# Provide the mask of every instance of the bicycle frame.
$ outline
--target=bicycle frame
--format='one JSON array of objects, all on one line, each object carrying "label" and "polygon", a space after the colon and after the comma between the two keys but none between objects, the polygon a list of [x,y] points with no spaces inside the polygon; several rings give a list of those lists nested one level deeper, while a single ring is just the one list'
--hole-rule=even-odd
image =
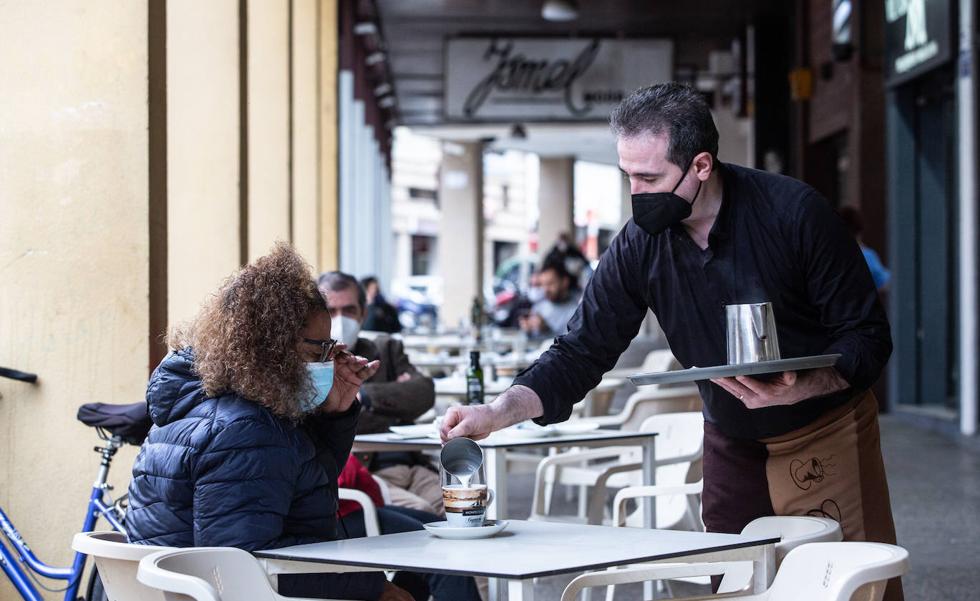
[{"label": "bicycle frame", "polygon": [[[0,530],[15,550],[16,554],[0,539],[0,566],[15,588],[26,601],[44,601],[27,570],[48,579],[68,581],[68,585],[64,591],[64,601],[76,601],[87,558],[86,554],[76,553],[71,567],[67,568],[51,566],[38,559],[16,529],[12,522],[0,506]],[[105,447],[95,447],[102,455],[99,474],[93,486],[81,532],[88,532],[93,529],[99,517],[103,517],[115,530],[125,533],[125,528],[118,518],[111,502],[106,504],[107,492],[110,488],[106,483],[109,469],[113,456],[123,443],[120,438],[103,436],[107,443]]]}]

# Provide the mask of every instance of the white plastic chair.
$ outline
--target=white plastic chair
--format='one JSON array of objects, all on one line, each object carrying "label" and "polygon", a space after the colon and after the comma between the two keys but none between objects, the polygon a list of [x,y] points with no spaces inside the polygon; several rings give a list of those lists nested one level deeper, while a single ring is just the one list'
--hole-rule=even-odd
[{"label": "white plastic chair", "polygon": [[683,387],[666,388],[646,387],[634,393],[628,398],[621,411],[615,414],[579,419],[583,423],[594,423],[604,428],[615,428],[627,431],[637,431],[645,419],[653,415],[665,413],[696,412],[702,410],[702,402],[697,386],[681,386]]},{"label": "white plastic chair", "polygon": [[[591,487],[592,491],[587,509],[587,524],[601,524],[604,518],[607,489],[641,485],[642,451],[633,447],[607,447],[588,451],[572,451],[545,458],[538,465],[530,519],[566,521],[570,518],[550,516],[546,500],[551,471],[554,470],[553,482]],[[656,457],[655,465],[657,485],[679,485],[700,480],[701,474],[700,464],[703,448],[703,416],[698,412],[657,414],[646,418],[639,428],[641,432],[653,431],[659,433],[655,439]],[[662,528],[677,527],[676,520],[657,517],[657,525]],[[683,508],[676,518],[681,519],[686,512]],[[580,516],[575,520],[583,521]],[[687,526],[693,528],[696,524]]]},{"label": "white plastic chair", "polygon": [[139,562],[138,579],[142,584],[165,592],[166,601],[182,601],[189,598],[195,601],[282,601],[299,598],[281,596],[273,589],[265,572],[257,559],[246,551],[230,547],[201,547],[160,551],[144,558]]},{"label": "white plastic chair", "polygon": [[[369,495],[362,491],[356,489],[346,488],[338,488],[338,499],[355,502],[361,507],[365,523],[365,532],[368,537],[380,535],[380,522],[377,513],[377,509]],[[390,488],[387,483],[383,479],[373,474],[372,477],[379,487],[384,505],[391,504]]]},{"label": "white plastic chair", "polygon": [[[780,542],[775,545],[775,564],[777,569],[789,551],[804,544],[819,542],[841,542],[843,535],[839,523],[831,519],[811,516],[766,516],[753,520],[742,529],[742,535],[764,538],[779,538]],[[669,563],[647,564],[617,569],[621,571],[636,570],[644,576],[643,580],[667,581],[673,579],[680,579],[701,584],[708,584],[707,576],[723,575],[718,591],[719,594],[745,591],[752,581],[752,567],[750,562],[730,562],[716,563],[700,562],[696,563]],[[701,483],[679,487],[630,487],[619,491],[614,502],[614,526],[623,525],[625,519],[623,508],[627,499],[636,499],[655,496],[658,502],[665,496],[688,496],[701,491]],[[607,601],[614,600],[614,585],[607,589]],[[647,578],[652,574],[656,574],[656,578]]]},{"label": "white plastic chair", "polygon": [[640,366],[617,368],[607,372],[606,376],[615,377],[626,377],[638,373],[647,373],[667,371],[676,369],[681,367],[679,363],[668,348],[650,351]]},{"label": "white plastic chair", "polygon": [[137,571],[140,560],[149,555],[168,548],[157,546],[129,544],[125,534],[114,531],[78,533],[73,537],[72,549],[92,557],[98,570],[105,591],[109,601],[161,601],[165,598],[160,591],[143,585],[137,579]]},{"label": "white plastic chair", "polygon": [[[904,575],[908,570],[908,552],[901,547],[880,543],[858,542],[825,542],[805,544],[790,551],[778,569],[772,586],[762,593],[751,595],[724,595],[724,600],[761,601],[849,601],[858,589],[867,594],[869,601],[881,601],[887,580]],[[574,579],[563,592],[561,601],[574,601],[584,588],[650,580],[659,577],[656,566],[637,570],[616,570],[582,575]],[[685,601],[707,601],[720,598],[716,596],[684,597]],[[643,571],[649,571],[651,577],[646,577]]]}]

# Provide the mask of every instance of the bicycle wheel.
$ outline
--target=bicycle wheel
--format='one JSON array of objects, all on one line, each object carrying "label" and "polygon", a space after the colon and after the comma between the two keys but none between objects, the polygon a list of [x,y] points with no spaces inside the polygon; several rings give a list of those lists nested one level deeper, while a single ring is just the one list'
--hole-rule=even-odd
[{"label": "bicycle wheel", "polygon": [[99,574],[97,568],[93,567],[87,584],[85,601],[109,601]]}]

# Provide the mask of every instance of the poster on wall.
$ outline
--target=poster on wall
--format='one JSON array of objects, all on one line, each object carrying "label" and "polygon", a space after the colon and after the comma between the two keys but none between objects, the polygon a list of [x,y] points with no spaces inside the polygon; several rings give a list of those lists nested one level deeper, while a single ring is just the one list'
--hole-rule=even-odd
[{"label": "poster on wall", "polygon": [[636,40],[545,38],[452,38],[445,43],[445,103],[447,120],[459,122],[540,121],[603,121],[624,97],[637,88],[672,80],[673,46],[669,40],[646,39]]},{"label": "poster on wall", "polygon": [[947,62],[952,56],[951,35],[952,31],[951,12],[951,0],[885,0],[885,77],[887,85],[892,86],[906,82]]}]

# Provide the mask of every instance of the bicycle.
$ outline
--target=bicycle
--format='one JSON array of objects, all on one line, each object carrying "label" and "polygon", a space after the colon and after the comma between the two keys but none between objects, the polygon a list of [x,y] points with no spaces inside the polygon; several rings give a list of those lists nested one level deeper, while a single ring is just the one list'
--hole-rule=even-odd
[{"label": "bicycle", "polygon": [[[99,518],[103,518],[116,531],[126,533],[124,524],[128,495],[124,494],[114,501],[110,494],[113,487],[106,482],[114,455],[125,444],[141,444],[151,426],[145,402],[128,405],[111,405],[100,403],[91,403],[80,406],[77,418],[88,426],[94,427],[103,444],[93,448],[101,457],[98,473],[88,501],[82,532],[92,531]],[[97,571],[93,569],[86,587],[86,597],[78,597],[79,585],[86,566],[87,556],[80,553],[75,554],[71,567],[56,567],[39,560],[19,533],[10,519],[0,506],[0,566],[24,601],[43,601],[39,588],[52,593],[64,593],[63,601],[97,601],[105,598]],[[0,376],[29,383],[37,382],[37,375],[0,367]],[[39,576],[47,579],[68,581],[63,589],[54,589],[41,582]]]}]

